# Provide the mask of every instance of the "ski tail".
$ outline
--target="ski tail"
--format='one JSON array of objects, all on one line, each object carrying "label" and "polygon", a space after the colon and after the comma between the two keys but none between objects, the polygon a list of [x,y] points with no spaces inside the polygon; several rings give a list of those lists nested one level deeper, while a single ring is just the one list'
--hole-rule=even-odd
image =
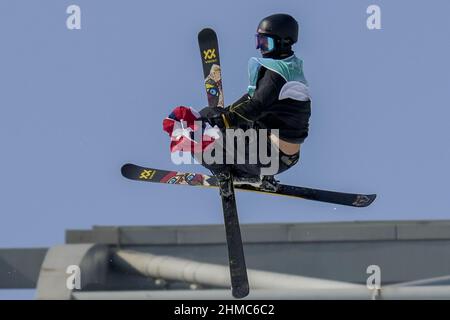
[{"label": "ski tail", "polygon": [[291,197],[328,203],[356,207],[367,207],[373,203],[377,196],[376,194],[366,194],[348,193],[316,189],[304,187],[279,184],[277,191],[262,190],[259,188],[248,185],[244,185],[236,186],[236,189],[257,192],[264,192],[262,193]]},{"label": "ski tail", "polygon": [[236,298],[243,298],[249,294],[249,286],[245,258],[242,241],[236,202],[234,188],[232,181],[232,175],[230,174],[224,179],[218,179],[222,203],[227,244],[228,250],[230,274],[232,290],[232,295]]},{"label": "ski tail", "polygon": [[309,188],[294,186],[284,185],[280,185],[280,189],[279,192],[284,195],[289,196],[299,197],[304,199],[336,204],[357,207],[366,207],[373,203],[376,198],[377,194],[363,194],[345,193],[333,191],[321,190]]}]

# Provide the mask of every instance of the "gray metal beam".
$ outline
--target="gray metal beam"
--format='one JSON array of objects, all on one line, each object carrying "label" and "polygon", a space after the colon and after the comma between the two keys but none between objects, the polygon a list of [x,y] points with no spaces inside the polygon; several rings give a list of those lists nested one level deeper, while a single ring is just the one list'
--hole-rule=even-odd
[{"label": "gray metal beam", "polygon": [[[248,267],[253,269],[363,284],[367,278],[366,270],[369,265],[377,265],[381,267],[383,284],[389,284],[447,275],[450,269],[450,220],[437,221],[387,221],[280,224],[263,224],[241,225]],[[197,226],[138,226],[108,227],[96,226],[91,230],[70,230],[66,233],[68,242],[81,243],[88,240],[158,255],[167,255],[209,263],[226,264],[225,230],[222,225],[201,225]]]},{"label": "gray metal beam", "polygon": [[[193,260],[183,259],[167,256],[157,256],[152,254],[126,250],[117,250],[113,256],[113,264],[127,273],[131,273],[135,272],[145,276],[163,280],[180,281],[192,284],[206,285],[215,287],[230,288],[231,286],[228,266],[206,263],[201,263]],[[256,289],[290,289],[313,288],[325,288],[329,289],[340,288],[359,288],[361,285],[335,281],[277,273],[258,270],[248,269],[248,275],[250,287]]]},{"label": "gray metal beam", "polygon": [[[252,224],[242,225],[242,234],[244,243],[291,243],[300,242],[304,243],[315,242],[395,241],[414,240],[450,240],[450,220],[440,221],[403,221],[347,222],[318,223],[278,224]],[[222,225],[199,225],[197,226],[94,226],[92,230],[67,230],[66,235],[66,243],[99,243],[115,245],[183,245],[220,244],[225,243],[225,233]]]},{"label": "gray metal beam", "polygon": [[40,273],[37,285],[37,299],[71,299],[71,295],[73,290],[67,287],[67,279],[71,276],[67,272],[68,267],[74,265],[80,267],[81,290],[104,285],[107,274],[109,259],[109,251],[106,246],[94,244],[81,244],[77,245],[63,245],[52,247],[48,252],[42,265],[41,273]]},{"label": "gray metal beam", "polygon": [[[288,290],[251,290],[249,295],[243,300],[341,300],[424,300],[431,299],[435,300],[439,299],[446,300],[450,300],[450,286],[432,286],[430,287],[387,287],[377,291],[368,290],[367,288],[345,289],[310,289]],[[159,291],[130,291],[108,292],[74,292],[71,298],[81,300],[90,300],[94,299],[101,300],[164,300],[168,299],[179,300],[229,300],[233,299],[229,290],[213,289],[215,290],[181,290]]]},{"label": "gray metal beam", "polygon": [[0,289],[4,289],[15,288],[19,289],[26,288],[35,288],[42,263],[48,249],[46,248],[33,248],[31,249],[0,249]]},{"label": "gray metal beam", "polygon": [[[381,280],[384,285],[448,275],[450,268],[450,240],[429,240],[425,241],[415,240],[411,241],[378,241],[282,243],[247,243],[244,247],[248,268],[325,279],[365,284],[368,277],[366,271],[368,266],[377,264],[381,269]],[[123,246],[124,249],[145,252],[157,255],[166,255],[209,263],[227,265],[227,253],[225,243],[216,245],[171,245]]]}]

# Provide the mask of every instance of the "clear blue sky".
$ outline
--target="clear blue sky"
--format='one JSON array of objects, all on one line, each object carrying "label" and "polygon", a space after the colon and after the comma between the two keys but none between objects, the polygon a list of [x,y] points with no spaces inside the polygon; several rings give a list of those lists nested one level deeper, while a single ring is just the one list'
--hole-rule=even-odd
[{"label": "clear blue sky", "polygon": [[[216,29],[220,40],[226,102],[230,103],[244,92],[247,85],[247,60],[258,53],[254,48],[255,27],[262,17],[277,12],[289,12],[301,22],[301,34],[297,54],[303,59],[313,98],[310,136],[302,148],[302,164],[280,176],[284,183],[345,191],[379,193],[379,199],[368,209],[356,209],[298,200],[243,193],[238,195],[241,223],[408,219],[450,219],[448,195],[450,152],[449,148],[450,54],[448,17],[450,2],[446,0],[422,1],[400,0],[396,1],[366,0],[223,1],[215,3],[202,1],[81,1],[30,1],[0,1],[0,153],[0,247],[30,247],[51,246],[64,241],[64,230],[70,228],[89,228],[93,225],[129,225],[222,224],[221,205],[216,190],[147,184],[128,181],[120,177],[120,165],[128,162],[160,168],[206,172],[202,168],[187,166],[178,168],[170,162],[168,138],[161,128],[162,119],[177,105],[188,105],[199,109],[207,104],[202,85],[202,72],[196,37],[199,30],[207,26]],[[65,28],[66,6],[77,3],[82,8],[82,30],[70,31]],[[382,9],[382,30],[371,31],[366,28],[366,7],[377,3]]]}]

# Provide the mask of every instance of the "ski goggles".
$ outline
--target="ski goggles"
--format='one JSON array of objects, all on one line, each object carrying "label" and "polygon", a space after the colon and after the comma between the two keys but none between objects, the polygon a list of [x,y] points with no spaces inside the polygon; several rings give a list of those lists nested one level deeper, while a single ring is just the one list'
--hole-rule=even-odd
[{"label": "ski goggles", "polygon": [[273,37],[263,34],[259,34],[259,33],[255,35],[256,41],[256,49],[260,49],[261,51],[266,53],[269,52],[273,51],[275,48],[275,41]]}]

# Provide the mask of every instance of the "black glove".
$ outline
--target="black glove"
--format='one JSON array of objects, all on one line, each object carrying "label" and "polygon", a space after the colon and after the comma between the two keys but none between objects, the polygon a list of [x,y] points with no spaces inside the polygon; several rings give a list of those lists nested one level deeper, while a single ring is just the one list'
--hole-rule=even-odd
[{"label": "black glove", "polygon": [[232,121],[231,116],[232,116],[230,112],[227,108],[215,107],[206,107],[200,111],[200,113],[202,120],[207,122],[212,126],[213,126],[217,125],[221,130],[224,129],[230,128],[231,126]]}]

